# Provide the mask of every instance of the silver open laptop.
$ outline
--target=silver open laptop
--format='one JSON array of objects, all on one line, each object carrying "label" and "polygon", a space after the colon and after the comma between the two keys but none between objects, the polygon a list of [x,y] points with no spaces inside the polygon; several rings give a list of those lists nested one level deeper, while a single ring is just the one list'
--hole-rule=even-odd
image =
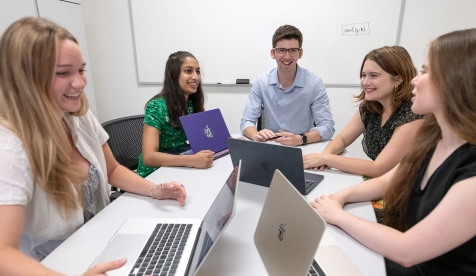
[{"label": "silver open laptop", "polygon": [[110,275],[195,275],[224,231],[234,214],[237,197],[236,193],[238,186],[241,162],[234,169],[203,219],[159,218],[130,218],[123,223],[100,256],[95,260],[94,264],[115,260],[126,257],[129,261],[121,268],[107,273]]},{"label": "silver open laptop", "polygon": [[337,275],[351,276],[356,275],[363,275],[357,267],[335,242],[333,244],[326,240],[326,246],[320,248],[321,239],[325,233],[326,223],[312,208],[309,204],[279,170],[275,170],[271,183],[254,236],[255,243],[265,266],[270,275],[326,275],[330,276]]}]

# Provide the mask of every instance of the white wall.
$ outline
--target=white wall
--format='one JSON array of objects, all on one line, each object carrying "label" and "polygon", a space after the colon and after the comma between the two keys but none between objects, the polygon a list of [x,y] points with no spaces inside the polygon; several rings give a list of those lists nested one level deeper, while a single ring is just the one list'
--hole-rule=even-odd
[{"label": "white wall", "polygon": [[[143,113],[143,108],[148,99],[160,91],[161,87],[157,86],[139,86],[137,82],[129,4],[129,0],[82,0],[83,10],[94,82],[94,87],[98,112],[98,117],[101,122],[124,116]],[[415,62],[415,66],[419,69],[424,58],[425,47],[430,39],[453,29],[476,26],[475,17],[471,14],[476,8],[476,1],[470,0],[406,0],[403,19],[402,30],[399,44],[407,48]],[[223,85],[205,85],[204,88],[207,96],[206,109],[220,108],[231,133],[238,133],[241,116],[249,91],[250,86]],[[329,95],[337,133],[344,127],[357,109],[356,105],[352,100],[352,96],[359,93],[359,88],[328,88]],[[347,149],[353,157],[366,158],[361,148],[360,139]],[[190,32],[201,32],[193,27],[193,18],[184,18],[184,24],[190,24]],[[196,16],[200,16],[199,10]]]},{"label": "white wall", "polygon": [[450,1],[444,0],[406,0],[402,25],[402,34],[399,45],[404,46],[409,52],[417,69],[421,68],[426,56],[427,47],[432,40],[441,35],[452,31],[469,28],[476,28],[476,18],[475,14],[476,6],[476,1],[472,0],[454,0]]},{"label": "white wall", "polygon": [[[46,17],[65,28],[75,36],[78,41],[80,47],[86,64],[90,63],[87,39],[85,32],[83,17],[83,13],[80,0],[72,1],[68,0],[67,2],[55,0],[36,0],[39,16]],[[89,108],[95,116],[98,116],[97,111],[94,88],[92,69],[91,67],[87,65],[86,72],[88,83],[84,90],[85,93],[88,98]]]},{"label": "white wall", "polygon": [[[14,22],[19,19],[28,16],[38,16],[46,17],[69,30],[78,40],[85,60],[89,65],[88,48],[83,19],[83,12],[80,0],[69,1],[47,0],[0,0],[0,35]],[[89,85],[84,89],[89,101],[89,107],[93,114],[97,116],[97,112],[94,89],[93,79],[90,67],[86,72]]]},{"label": "white wall", "polygon": [[[94,86],[99,120],[104,122],[115,118],[143,113],[143,108],[148,99],[160,91],[160,86],[137,85],[136,69],[129,5],[128,0],[82,0],[83,11],[89,48],[90,65],[93,69]],[[205,85],[204,88],[207,98],[205,109],[220,108],[231,133],[240,133],[239,126],[242,114],[250,89],[249,85],[240,86],[234,85]],[[359,94],[358,88],[329,88],[328,90],[331,106],[336,124],[336,134],[342,129],[356,110],[356,104],[352,102],[351,94]],[[362,151],[359,138],[348,150],[353,157],[367,158]],[[201,31],[192,29],[191,31]]]},{"label": "white wall", "polygon": [[37,16],[37,11],[36,6],[34,0],[17,0],[13,1],[9,0],[0,0],[0,35],[14,22],[19,19],[23,17],[30,16]]}]

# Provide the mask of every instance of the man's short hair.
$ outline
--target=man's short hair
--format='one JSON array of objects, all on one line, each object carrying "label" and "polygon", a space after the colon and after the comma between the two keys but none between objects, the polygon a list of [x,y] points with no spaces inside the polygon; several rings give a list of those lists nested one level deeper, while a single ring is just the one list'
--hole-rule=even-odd
[{"label": "man's short hair", "polygon": [[278,41],[285,39],[287,40],[292,39],[297,39],[299,43],[299,48],[301,48],[302,47],[303,37],[301,32],[296,27],[289,25],[284,25],[280,27],[275,31],[275,32],[272,39],[272,44],[273,48],[275,48]]}]

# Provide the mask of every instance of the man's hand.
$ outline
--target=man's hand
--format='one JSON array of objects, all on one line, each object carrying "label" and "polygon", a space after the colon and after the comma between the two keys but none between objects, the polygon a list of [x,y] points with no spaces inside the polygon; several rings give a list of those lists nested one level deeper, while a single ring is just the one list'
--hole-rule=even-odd
[{"label": "man's hand", "polygon": [[253,140],[259,142],[265,142],[270,139],[275,138],[277,135],[272,131],[268,129],[261,129],[253,138]]},{"label": "man's hand", "polygon": [[291,146],[298,146],[302,144],[302,137],[299,135],[288,132],[285,132],[281,130],[275,135],[280,137],[274,140],[274,141],[282,145]]}]

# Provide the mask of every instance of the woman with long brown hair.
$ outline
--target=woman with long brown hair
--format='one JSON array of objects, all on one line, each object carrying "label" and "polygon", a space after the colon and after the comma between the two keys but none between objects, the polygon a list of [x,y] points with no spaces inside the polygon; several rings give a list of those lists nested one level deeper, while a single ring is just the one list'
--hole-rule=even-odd
[{"label": "woman with long brown hair", "polygon": [[145,177],[153,172],[162,166],[187,166],[204,169],[212,167],[213,161],[213,152],[209,150],[203,150],[190,155],[186,154],[184,155],[168,154],[169,151],[175,148],[187,146],[187,138],[180,121],[178,117],[204,111],[204,100],[205,96],[202,87],[201,78],[201,71],[198,60],[190,53],[185,51],[178,51],[170,55],[166,63],[163,87],[160,93],[151,98],[147,103],[145,108],[142,152],[139,157],[139,162],[137,170],[138,175]]},{"label": "woman with long brown hair", "polygon": [[[175,198],[182,206],[185,202],[185,190],[179,182],[169,182],[158,185],[140,177],[117,163],[107,143],[108,135],[88,108],[87,100],[83,90],[86,84],[85,63],[76,39],[65,29],[46,19],[29,17],[16,21],[5,31],[0,40],[0,275],[59,275],[38,263],[67,238],[108,204],[108,183],[130,192],[159,199]],[[101,275],[126,263],[124,259],[95,266],[88,270],[85,275]]]},{"label": "woman with long brown hair", "polygon": [[[363,244],[386,258],[387,275],[476,275],[476,269],[476,86],[476,29],[467,29],[446,34],[439,37],[431,43],[427,58],[420,73],[412,82],[414,86],[412,110],[416,113],[426,115],[423,125],[418,131],[411,149],[399,165],[383,176],[364,182],[329,196],[322,196],[311,203],[318,213],[329,223],[338,226]],[[383,197],[386,200],[384,211],[384,225],[363,220],[344,211],[341,206],[348,202],[366,201]]]},{"label": "woman with long brown hair", "polygon": [[[387,172],[399,163],[408,151],[415,135],[422,123],[422,116],[414,113],[411,109],[412,86],[410,82],[418,73],[407,50],[400,46],[387,46],[370,51],[363,59],[360,71],[361,94],[354,97],[361,102],[359,108],[346,126],[326,147],[322,153],[313,153],[303,156],[304,169],[322,169],[326,167],[331,167],[339,170],[372,178],[380,176]],[[364,151],[371,160],[367,160],[343,156],[339,155],[363,133],[362,147]]]}]

